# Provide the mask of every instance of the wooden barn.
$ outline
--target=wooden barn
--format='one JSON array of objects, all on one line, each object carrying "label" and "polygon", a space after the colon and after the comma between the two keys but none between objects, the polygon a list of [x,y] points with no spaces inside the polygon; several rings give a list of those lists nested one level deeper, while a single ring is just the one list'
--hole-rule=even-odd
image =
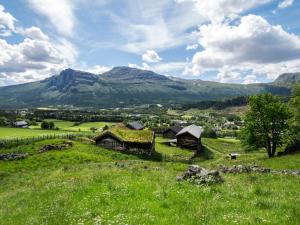
[{"label": "wooden barn", "polygon": [[181,126],[173,126],[171,127],[170,127],[163,131],[163,136],[164,138],[168,138],[172,139],[176,138],[176,134],[183,129],[182,128]]},{"label": "wooden barn", "polygon": [[144,126],[142,122],[138,121],[135,121],[127,123],[126,127],[133,130],[143,130],[144,128]]},{"label": "wooden barn", "polygon": [[116,129],[111,129],[104,132],[95,138],[96,145],[101,146],[105,148],[139,155],[151,155],[155,150],[155,137],[154,132],[145,130],[132,130],[124,128],[114,128]]},{"label": "wooden barn", "polygon": [[201,138],[202,128],[198,126],[194,125],[191,125],[184,128],[179,132],[177,133],[176,137],[177,141],[177,145],[178,147],[190,149],[195,150],[198,152],[202,151],[201,150]]}]

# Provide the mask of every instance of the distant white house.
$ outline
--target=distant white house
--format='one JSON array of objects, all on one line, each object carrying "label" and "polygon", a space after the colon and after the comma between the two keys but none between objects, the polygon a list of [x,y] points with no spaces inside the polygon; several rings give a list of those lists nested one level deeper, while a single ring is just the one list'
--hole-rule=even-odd
[{"label": "distant white house", "polygon": [[183,126],[187,124],[187,121],[183,120],[171,120],[171,123],[175,125],[178,125]]},{"label": "distant white house", "polygon": [[133,130],[143,130],[144,128],[144,126],[142,122],[138,121],[135,121],[127,123],[126,127]]},{"label": "distant white house", "polygon": [[19,128],[28,128],[29,127],[27,122],[25,121],[17,121],[13,123],[13,126]]}]

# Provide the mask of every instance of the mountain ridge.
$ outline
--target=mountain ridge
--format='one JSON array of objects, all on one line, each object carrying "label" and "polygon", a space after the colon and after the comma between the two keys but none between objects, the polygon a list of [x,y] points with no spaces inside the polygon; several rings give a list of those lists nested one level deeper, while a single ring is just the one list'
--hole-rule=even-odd
[{"label": "mountain ridge", "polygon": [[300,78],[300,74],[288,74],[273,82],[264,84],[251,84],[247,85],[239,84],[228,84],[208,81],[179,79],[158,74],[151,71],[127,67],[116,67],[111,70],[102,74],[98,75],[92,73],[70,69],[66,69],[55,75],[44,80],[11,86],[0,87],[0,107],[30,107],[56,105],[70,105],[86,107],[106,107],[125,106],[141,104],[162,103],[166,104],[175,103],[191,103],[206,100],[215,100],[266,92],[285,95],[289,94],[292,83],[297,82]]}]

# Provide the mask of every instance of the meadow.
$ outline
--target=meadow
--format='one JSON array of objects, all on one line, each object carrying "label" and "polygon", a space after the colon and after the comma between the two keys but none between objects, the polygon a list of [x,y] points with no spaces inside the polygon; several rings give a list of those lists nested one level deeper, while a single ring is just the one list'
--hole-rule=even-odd
[{"label": "meadow", "polygon": [[[186,182],[177,182],[175,177],[187,169],[189,158],[193,155],[191,151],[165,145],[163,138],[157,137],[156,142],[156,155],[151,158],[140,157],[107,150],[84,141],[75,141],[73,147],[66,150],[49,152],[38,154],[37,151],[42,145],[62,143],[62,139],[48,140],[9,149],[0,150],[2,152],[25,152],[29,154],[26,159],[14,161],[0,161],[0,224],[144,224],[279,224],[300,224],[300,178],[293,176],[269,174],[224,174],[224,183],[210,186],[199,186]],[[263,152],[249,153],[244,153],[238,141],[222,139],[212,139],[204,138],[203,143],[204,147],[202,155],[192,161],[201,166],[213,168],[220,164],[228,165],[249,162],[276,169],[300,169],[300,155],[292,155],[269,159]],[[230,160],[225,156],[232,150],[238,151],[241,155],[236,161]]]},{"label": "meadow", "polygon": [[57,130],[50,130],[32,129],[13,128],[0,127],[0,139],[9,139],[20,138],[24,138],[40,136],[46,135],[59,134],[67,133],[69,132]]},{"label": "meadow", "polygon": [[[79,132],[89,132],[91,131],[90,128],[94,127],[98,129],[103,128],[105,125],[110,126],[114,124],[115,123],[107,122],[90,122],[82,123],[78,125],[74,125],[74,122],[62,120],[50,119],[48,119],[44,120],[49,122],[52,121],[55,125],[57,127],[61,130]],[[30,126],[31,129],[39,129],[40,127],[40,123],[38,123],[38,124],[34,126]]]}]

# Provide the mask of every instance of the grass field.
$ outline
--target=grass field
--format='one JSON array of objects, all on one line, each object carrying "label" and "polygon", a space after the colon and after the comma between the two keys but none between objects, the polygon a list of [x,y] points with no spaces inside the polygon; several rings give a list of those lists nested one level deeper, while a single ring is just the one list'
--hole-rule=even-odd
[{"label": "grass field", "polygon": [[[50,122],[50,121],[54,122],[55,126],[62,130],[73,131],[78,131],[85,132],[90,131],[91,126],[92,127],[95,127],[99,129],[104,127],[105,125],[110,126],[114,124],[115,123],[107,122],[91,122],[83,123],[77,126],[74,126],[74,122],[69,121],[50,119],[45,120]],[[35,129],[39,129],[40,127],[40,123],[37,123],[39,124],[35,126],[31,126],[30,128]]]},{"label": "grass field", "polygon": [[[185,182],[176,182],[176,176],[186,170],[188,165],[184,161],[194,154],[190,151],[164,145],[162,138],[157,138],[156,143],[157,154],[155,158],[145,159],[104,149],[88,143],[76,142],[70,149],[37,154],[37,150],[44,144],[55,143],[60,143],[64,140],[49,140],[5,150],[1,152],[26,152],[30,154],[26,159],[15,161],[0,161],[0,224],[107,224],[241,224],[300,224],[300,179],[293,176],[269,174],[255,174],[223,175],[225,180],[223,184],[208,186],[198,186]],[[205,146],[203,156],[192,162],[208,167],[213,167],[220,163],[230,165],[233,161],[226,158],[226,154],[234,149],[239,148],[239,143],[231,140],[202,139]],[[249,156],[250,161],[273,168],[300,168],[300,155],[285,156],[278,158],[268,159],[264,153],[248,153],[237,159],[236,163],[247,161]],[[242,154],[242,149],[238,150]]]},{"label": "grass field", "polygon": [[6,139],[19,138],[23,138],[40,136],[45,135],[56,134],[69,133],[65,131],[54,130],[50,130],[32,129],[12,128],[10,128],[0,127],[0,139]]}]

